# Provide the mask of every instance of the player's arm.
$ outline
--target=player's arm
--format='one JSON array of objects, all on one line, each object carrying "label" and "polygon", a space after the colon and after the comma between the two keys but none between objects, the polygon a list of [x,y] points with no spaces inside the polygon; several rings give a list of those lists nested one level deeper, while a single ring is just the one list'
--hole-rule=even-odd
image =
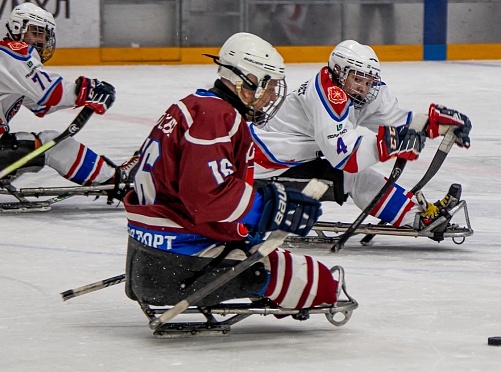
[{"label": "player's arm", "polygon": [[37,68],[33,74],[29,79],[25,79],[26,97],[24,105],[38,116],[42,117],[55,111],[66,108],[86,106],[90,107],[98,114],[104,114],[114,103],[116,93],[114,87],[110,84],[81,76],[74,82],[66,80],[56,73],[47,71],[42,68]]}]

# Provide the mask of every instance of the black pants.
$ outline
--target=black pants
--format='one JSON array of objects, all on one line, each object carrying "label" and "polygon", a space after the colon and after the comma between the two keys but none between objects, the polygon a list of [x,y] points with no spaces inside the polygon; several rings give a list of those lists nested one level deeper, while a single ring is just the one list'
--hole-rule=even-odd
[{"label": "black pants", "polygon": [[279,176],[263,179],[254,179],[254,187],[259,188],[270,182],[277,182],[282,184],[286,187],[302,190],[312,178],[316,178],[325,182],[329,185],[329,188],[320,201],[334,201],[341,205],[347,200],[348,195],[344,193],[344,178],[343,171],[333,168],[331,164],[325,159],[319,158],[291,168]]},{"label": "black pants", "polygon": [[[0,137],[0,169],[3,169],[31,152],[35,150],[35,135],[33,135],[33,140],[17,140],[15,133],[6,133]],[[23,166],[21,168],[19,173],[30,172],[38,172],[45,164],[45,156],[41,154]]]}]

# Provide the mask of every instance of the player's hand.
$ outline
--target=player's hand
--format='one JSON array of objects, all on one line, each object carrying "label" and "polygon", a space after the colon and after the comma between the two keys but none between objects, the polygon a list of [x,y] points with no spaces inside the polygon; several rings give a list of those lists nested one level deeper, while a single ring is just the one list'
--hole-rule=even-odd
[{"label": "player's hand", "polygon": [[468,148],[470,147],[470,140],[469,136],[472,126],[470,119],[465,115],[457,111],[438,104],[431,104],[428,111],[429,120],[426,131],[429,138],[434,138],[440,135],[444,135],[451,126],[455,126],[454,133],[456,137],[455,141],[458,146]]},{"label": "player's hand", "polygon": [[9,127],[7,125],[1,124],[0,125],[0,138],[1,138],[3,134],[9,131]]},{"label": "player's hand", "polygon": [[94,112],[101,115],[105,113],[114,103],[116,94],[115,89],[112,85],[106,82],[80,76],[76,81],[76,87],[75,92],[77,96],[75,103],[76,107],[83,106],[90,107]]},{"label": "player's hand", "polygon": [[300,191],[292,189],[287,189],[281,184],[275,183],[271,183],[257,190],[262,196],[264,203],[264,209],[261,218],[259,222],[257,231],[262,232],[279,230],[290,232],[302,236],[306,236],[310,231],[315,223],[322,214],[320,202],[301,193]]},{"label": "player's hand", "polygon": [[426,138],[424,132],[418,131],[411,129],[407,126],[395,127],[390,127],[380,126],[377,135],[377,147],[380,161],[383,162],[395,157],[411,160],[415,160],[419,157],[419,153],[424,149]]}]

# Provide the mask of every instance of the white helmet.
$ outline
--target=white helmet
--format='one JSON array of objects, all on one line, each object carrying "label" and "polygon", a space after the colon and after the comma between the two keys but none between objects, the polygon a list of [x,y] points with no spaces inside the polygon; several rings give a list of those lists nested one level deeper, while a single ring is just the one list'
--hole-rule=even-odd
[{"label": "white helmet", "polygon": [[344,89],[344,85],[350,71],[354,71],[359,76],[371,78],[373,81],[372,87],[364,98],[351,92],[346,92],[353,101],[355,108],[360,108],[372,102],[376,97],[379,91],[381,78],[380,77],[381,69],[378,57],[372,48],[366,45],[363,45],[353,40],[345,40],[337,45],[331,53],[328,63],[329,69],[333,76],[334,81]]},{"label": "white helmet", "polygon": [[[53,15],[45,10],[31,3],[24,3],[15,7],[11,13],[7,25],[8,36],[13,40],[23,41],[30,45],[33,45],[37,51],[43,63],[49,60],[52,56],[55,50],[56,41],[55,36],[56,25]],[[28,30],[35,38],[25,35]]]},{"label": "white helmet", "polygon": [[[214,56],[206,55],[214,59],[215,63],[219,65],[218,72],[220,77],[228,80],[237,87],[237,91],[243,87],[248,90],[254,91],[254,97],[257,101],[267,88],[270,80],[278,80],[276,91],[277,99],[258,112],[254,112],[251,105],[249,106],[251,118],[255,124],[262,125],[275,115],[286,95],[285,72],[285,66],[283,58],[271,44],[259,37],[253,34],[243,32],[239,32],[230,37],[223,45],[220,50],[218,56]],[[248,78],[249,73],[253,75],[257,78],[257,84]]]}]

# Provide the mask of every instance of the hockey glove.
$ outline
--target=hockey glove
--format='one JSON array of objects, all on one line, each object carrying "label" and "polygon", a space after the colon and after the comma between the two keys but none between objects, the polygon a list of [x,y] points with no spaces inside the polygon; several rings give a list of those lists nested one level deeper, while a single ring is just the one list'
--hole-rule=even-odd
[{"label": "hockey glove", "polygon": [[1,124],[0,125],[0,138],[1,138],[3,134],[8,132],[9,131],[9,127],[7,125]]},{"label": "hockey glove", "polygon": [[76,87],[75,92],[77,96],[75,103],[76,107],[83,106],[90,107],[94,112],[101,115],[105,113],[114,103],[116,94],[115,89],[112,85],[106,82],[102,82],[96,79],[92,79],[81,76],[76,81]]},{"label": "hockey glove", "polygon": [[380,161],[384,162],[394,157],[410,160],[416,160],[424,147],[426,138],[425,134],[412,129],[405,125],[406,126],[394,127],[390,127],[380,126],[377,135],[377,147]]},{"label": "hockey glove", "polygon": [[470,119],[465,115],[455,110],[447,108],[441,105],[435,104],[431,104],[428,111],[429,121],[426,131],[429,138],[434,138],[440,135],[444,135],[451,126],[456,126],[457,128],[453,130],[456,137],[455,141],[458,146],[468,148],[470,147],[470,140],[469,136],[472,126]]},{"label": "hockey glove", "polygon": [[275,183],[271,183],[257,190],[262,196],[264,203],[264,209],[259,222],[257,231],[261,233],[269,231],[280,230],[293,233],[302,236],[306,236],[310,231],[315,223],[322,214],[320,202],[301,193],[300,191],[292,189],[287,189],[281,184]]}]

